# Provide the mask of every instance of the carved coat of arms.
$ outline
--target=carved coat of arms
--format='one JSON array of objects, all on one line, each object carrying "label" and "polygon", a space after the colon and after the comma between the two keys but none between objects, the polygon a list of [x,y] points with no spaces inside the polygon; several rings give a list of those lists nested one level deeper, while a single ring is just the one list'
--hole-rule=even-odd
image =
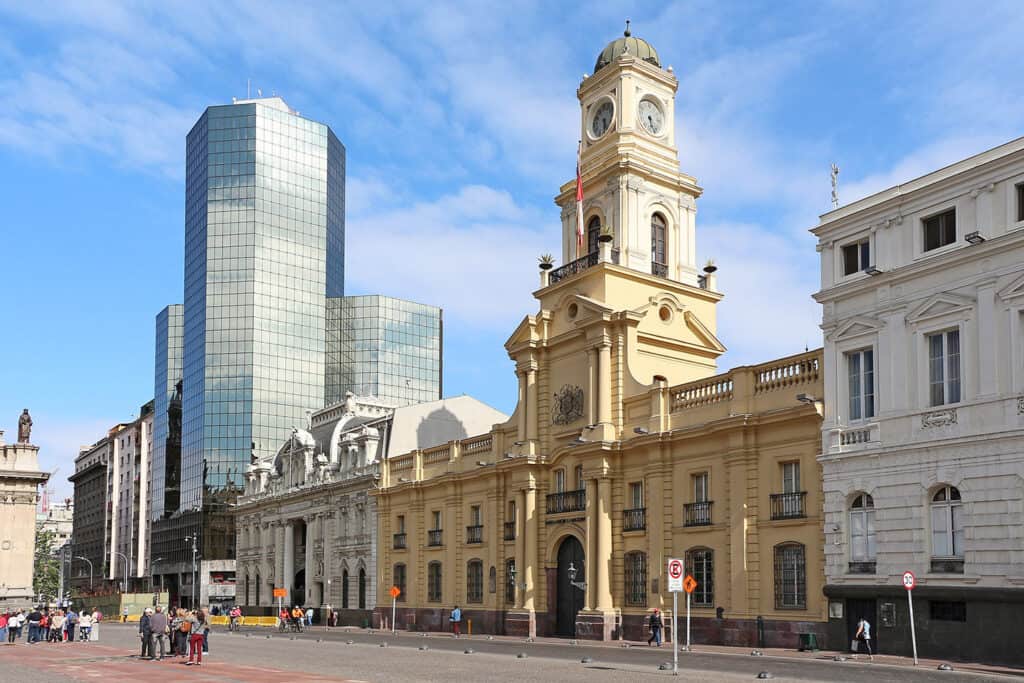
[{"label": "carved coat of arms", "polygon": [[553,396],[552,422],[557,425],[568,425],[582,417],[584,409],[584,393],[581,387],[566,384],[557,392]]}]

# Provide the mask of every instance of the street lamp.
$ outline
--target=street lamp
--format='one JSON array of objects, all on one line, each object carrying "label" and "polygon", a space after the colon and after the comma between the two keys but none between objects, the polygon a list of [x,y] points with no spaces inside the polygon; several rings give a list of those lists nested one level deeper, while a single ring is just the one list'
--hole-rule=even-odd
[{"label": "street lamp", "polygon": [[80,556],[74,556],[73,559],[77,559],[82,560],[88,563],[89,567],[89,578],[90,580],[89,585],[91,591],[93,587],[93,565],[90,559]]},{"label": "street lamp", "polygon": [[129,563],[127,556],[120,552],[114,551],[114,554],[124,559],[125,566],[125,570],[123,582],[123,592],[127,594],[128,579]]},{"label": "street lamp", "polygon": [[196,605],[196,596],[195,598],[196,589],[195,585],[196,579],[196,558],[198,550],[197,547],[197,535],[193,535],[184,537],[184,541],[187,543],[191,541],[192,547],[192,595],[190,608],[195,609]]},{"label": "street lamp", "polygon": [[569,581],[571,585],[582,591],[586,591],[586,581],[581,581],[577,582],[575,580],[578,570],[574,566],[573,562],[570,562],[567,572],[569,577]]}]

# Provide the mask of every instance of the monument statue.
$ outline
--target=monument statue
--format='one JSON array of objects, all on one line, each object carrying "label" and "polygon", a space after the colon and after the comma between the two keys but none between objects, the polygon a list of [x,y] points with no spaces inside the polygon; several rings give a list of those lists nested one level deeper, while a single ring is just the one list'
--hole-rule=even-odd
[{"label": "monument statue", "polygon": [[18,443],[26,444],[30,443],[31,428],[33,423],[27,407],[20,416],[18,423]]}]

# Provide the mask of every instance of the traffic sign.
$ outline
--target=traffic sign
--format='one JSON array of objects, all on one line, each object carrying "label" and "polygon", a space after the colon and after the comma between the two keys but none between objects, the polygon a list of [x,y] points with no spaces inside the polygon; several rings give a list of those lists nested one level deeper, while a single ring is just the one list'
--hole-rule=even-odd
[{"label": "traffic sign", "polygon": [[683,562],[679,559],[673,558],[668,560],[668,565],[667,569],[668,577],[668,588],[669,592],[678,592],[683,590]]},{"label": "traffic sign", "polygon": [[683,582],[683,588],[687,594],[691,594],[697,586],[697,581],[690,575],[686,575],[686,576]]},{"label": "traffic sign", "polygon": [[287,589],[283,588],[273,588],[273,597],[280,598],[287,597]]},{"label": "traffic sign", "polygon": [[390,594],[393,599],[397,599],[397,597],[401,594],[401,590],[396,586],[392,586],[390,590]]},{"label": "traffic sign", "polygon": [[914,575],[911,571],[905,571],[902,577],[902,581],[904,588],[909,591],[913,589],[916,584],[916,579]]}]

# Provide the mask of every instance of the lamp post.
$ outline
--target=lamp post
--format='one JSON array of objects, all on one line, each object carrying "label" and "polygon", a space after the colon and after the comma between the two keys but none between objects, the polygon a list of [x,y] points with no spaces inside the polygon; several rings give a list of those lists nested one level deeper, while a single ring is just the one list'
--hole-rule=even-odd
[{"label": "lamp post", "polygon": [[191,542],[192,548],[192,594],[190,608],[195,610],[196,604],[196,559],[198,550],[197,545],[197,535],[186,536],[184,539],[185,543]]},{"label": "lamp post", "polygon": [[74,559],[78,559],[87,562],[89,566],[89,585],[91,591],[93,587],[93,565],[90,559],[80,556],[74,556],[73,560]]},{"label": "lamp post", "polygon": [[578,571],[574,566],[574,565],[571,561],[567,570],[567,571],[571,585],[582,591],[586,591],[586,582],[584,581],[576,582],[578,581],[574,581]]},{"label": "lamp post", "polygon": [[129,563],[127,556],[120,552],[114,551],[114,554],[124,559],[125,567],[125,571],[123,581],[123,592],[127,594],[128,579]]}]

